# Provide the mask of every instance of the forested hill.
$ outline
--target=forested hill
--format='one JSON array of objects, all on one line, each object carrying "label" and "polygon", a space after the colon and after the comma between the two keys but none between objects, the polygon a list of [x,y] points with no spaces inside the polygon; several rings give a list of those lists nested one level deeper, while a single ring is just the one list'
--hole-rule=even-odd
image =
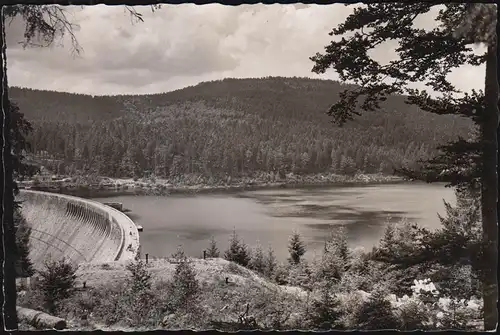
[{"label": "forested hill", "polygon": [[392,173],[392,167],[413,166],[419,158],[427,158],[437,153],[436,146],[468,134],[472,126],[468,120],[425,113],[405,104],[403,97],[389,97],[382,112],[367,113],[341,128],[332,125],[325,112],[345,86],[333,81],[276,77],[260,79],[228,79],[205,83],[168,93],[131,96],[92,96],[14,88],[10,88],[10,96],[34,125],[35,131],[30,137],[35,153],[45,152],[66,162],[57,168],[62,172],[74,173],[78,169],[90,169],[99,174],[116,177],[141,176],[146,170],[159,177],[178,178],[187,174],[209,177],[220,177],[276,173],[315,173],[328,171],[341,174],[385,172]]}]

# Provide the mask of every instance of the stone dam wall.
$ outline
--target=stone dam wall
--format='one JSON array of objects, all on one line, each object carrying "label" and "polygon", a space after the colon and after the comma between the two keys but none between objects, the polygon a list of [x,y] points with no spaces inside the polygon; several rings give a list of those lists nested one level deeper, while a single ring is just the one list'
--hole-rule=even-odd
[{"label": "stone dam wall", "polygon": [[21,211],[32,229],[30,242],[31,246],[30,256],[35,268],[40,269],[46,259],[50,258],[56,260],[64,257],[76,265],[84,262],[100,263],[133,260],[139,249],[139,235],[136,225],[128,216],[117,210],[101,203],[76,197],[46,192],[37,191],[21,190],[16,199],[21,202]]}]

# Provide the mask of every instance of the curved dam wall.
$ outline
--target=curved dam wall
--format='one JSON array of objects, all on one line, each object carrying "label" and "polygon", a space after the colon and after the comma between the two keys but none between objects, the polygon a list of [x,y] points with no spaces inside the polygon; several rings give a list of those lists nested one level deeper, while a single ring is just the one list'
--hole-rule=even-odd
[{"label": "curved dam wall", "polygon": [[136,226],[130,218],[118,210],[98,202],[71,196],[39,191],[21,190],[16,199],[21,202],[21,211],[27,221],[32,228],[30,241],[31,245],[30,256],[35,268],[40,268],[47,258],[58,259],[64,257],[76,265],[85,262],[99,263],[103,262],[133,260],[139,249],[139,234]]}]

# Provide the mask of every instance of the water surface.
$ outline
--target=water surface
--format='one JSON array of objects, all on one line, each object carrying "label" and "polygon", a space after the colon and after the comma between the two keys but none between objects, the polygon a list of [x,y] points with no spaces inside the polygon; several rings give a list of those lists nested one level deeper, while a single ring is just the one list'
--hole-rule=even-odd
[{"label": "water surface", "polygon": [[317,188],[266,190],[250,191],[223,195],[219,194],[191,196],[186,195],[166,196],[138,196],[130,195],[93,199],[101,202],[114,201],[123,203],[124,207],[130,210],[129,216],[145,229],[140,235],[143,254],[147,253],[152,257],[161,257],[170,256],[180,244],[188,255],[200,257],[213,234],[218,243],[219,249],[224,250],[227,246],[230,235],[234,228],[247,245],[254,246],[260,243],[265,249],[271,244],[278,259],[285,260],[287,256],[287,242],[290,234],[296,229],[300,232],[307,246],[309,259],[320,253],[325,239],[332,227],[343,226],[347,231],[350,245],[354,247],[361,246],[368,250],[378,242],[388,221],[397,221],[405,218],[429,229],[434,229],[440,226],[437,213],[444,214],[443,199],[454,204],[454,195],[452,190],[436,184],[411,183],[404,184]]}]

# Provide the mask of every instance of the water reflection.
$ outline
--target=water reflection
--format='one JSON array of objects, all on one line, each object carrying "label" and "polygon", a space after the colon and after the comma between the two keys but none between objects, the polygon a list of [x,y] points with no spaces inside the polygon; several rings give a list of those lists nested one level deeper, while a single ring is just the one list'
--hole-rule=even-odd
[{"label": "water reflection", "polygon": [[189,255],[199,256],[207,246],[211,235],[215,236],[221,251],[226,249],[231,232],[235,228],[239,236],[249,245],[254,245],[258,242],[265,247],[272,245],[278,258],[284,261],[287,257],[287,244],[289,236],[295,228],[299,230],[309,250],[306,255],[310,258],[314,253],[322,250],[325,237],[332,227],[345,226],[351,246],[362,246],[369,249],[380,239],[389,216],[393,222],[405,218],[431,229],[438,227],[440,223],[436,213],[444,211],[442,199],[453,202],[453,191],[440,185],[416,184],[406,184],[361,187],[267,190],[251,191],[238,194],[161,197],[155,196],[124,196],[95,200],[121,202],[132,211],[128,215],[136,222],[144,227],[141,237],[142,252],[158,257],[171,255],[180,243]]}]

